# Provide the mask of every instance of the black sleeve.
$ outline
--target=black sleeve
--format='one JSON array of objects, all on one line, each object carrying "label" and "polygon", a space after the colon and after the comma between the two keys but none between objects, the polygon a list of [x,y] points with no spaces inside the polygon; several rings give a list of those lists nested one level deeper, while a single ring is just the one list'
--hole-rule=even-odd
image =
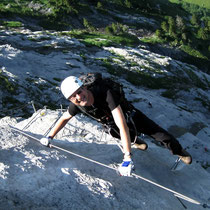
[{"label": "black sleeve", "polygon": [[68,111],[71,116],[75,116],[76,114],[80,112],[80,111],[77,107],[77,106],[72,103],[70,103],[68,109]]},{"label": "black sleeve", "polygon": [[111,111],[113,111],[119,104],[120,106],[120,96],[116,94],[115,93],[115,92],[109,89],[107,92],[107,96],[106,100]]}]

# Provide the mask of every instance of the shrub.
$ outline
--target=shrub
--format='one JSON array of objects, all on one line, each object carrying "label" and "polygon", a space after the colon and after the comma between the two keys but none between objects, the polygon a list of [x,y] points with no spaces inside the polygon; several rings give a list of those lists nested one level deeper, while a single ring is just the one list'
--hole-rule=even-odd
[{"label": "shrub", "polygon": [[195,26],[198,26],[199,24],[199,20],[196,14],[194,13],[191,18],[191,24]]},{"label": "shrub", "polygon": [[158,28],[155,32],[155,34],[158,38],[162,38],[163,36],[163,32],[159,29]]},{"label": "shrub", "polygon": [[106,26],[105,31],[107,34],[114,34],[113,30],[111,26]]},{"label": "shrub", "polygon": [[174,18],[170,16],[168,19],[168,22],[169,26],[174,27],[175,27],[175,22]]},{"label": "shrub", "polygon": [[207,32],[204,28],[200,28],[197,33],[198,37],[199,38],[205,40],[209,39],[208,38],[208,36]]},{"label": "shrub", "polygon": [[18,21],[3,21],[3,25],[7,27],[15,28],[16,27],[20,27],[24,25],[20,22]]},{"label": "shrub", "polygon": [[169,17],[168,21],[169,27],[169,35],[173,38],[177,38],[176,29],[175,21],[173,17]]},{"label": "shrub", "polygon": [[108,34],[120,35],[124,33],[126,33],[127,29],[126,27],[119,23],[112,23],[112,24],[106,27],[105,30]]},{"label": "shrub", "polygon": [[9,80],[7,76],[2,75],[1,71],[0,73],[0,87],[5,89],[9,92],[11,93],[15,93],[15,92],[17,88],[17,87],[14,86]]},{"label": "shrub", "polygon": [[186,33],[182,33],[181,36],[182,39],[185,43],[187,40],[187,34]]},{"label": "shrub", "polygon": [[97,7],[95,8],[99,9],[103,9],[102,3],[100,2],[98,2],[97,5]]},{"label": "shrub", "polygon": [[161,24],[161,28],[166,34],[168,31],[168,25],[166,21],[163,21]]},{"label": "shrub", "polygon": [[85,18],[83,18],[83,23],[84,27],[90,31],[94,31],[95,29],[89,21]]},{"label": "shrub", "polygon": [[176,18],[176,25],[180,31],[183,31],[185,28],[185,26],[183,18],[177,15]]},{"label": "shrub", "polygon": [[53,6],[54,8],[54,12],[56,17],[60,19],[62,19],[65,15],[69,15],[70,13],[75,15],[79,13],[78,12],[75,8],[76,4],[77,6],[76,0],[49,0],[49,4]]},{"label": "shrub", "polygon": [[130,1],[129,0],[125,0],[125,6],[130,9],[131,7],[132,9],[132,5]]}]

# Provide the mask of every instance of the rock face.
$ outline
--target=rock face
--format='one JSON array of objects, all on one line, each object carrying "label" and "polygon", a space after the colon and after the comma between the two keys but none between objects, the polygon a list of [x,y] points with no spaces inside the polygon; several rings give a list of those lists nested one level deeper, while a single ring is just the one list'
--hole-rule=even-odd
[{"label": "rock face", "polygon": [[[101,209],[105,209],[109,208],[118,209],[172,209],[179,209],[183,207],[172,194],[144,181],[140,179],[124,177],[118,176],[115,171],[97,164],[98,162],[111,167],[114,167],[122,161],[122,154],[116,143],[117,140],[112,138],[108,135],[102,134],[102,129],[100,125],[94,121],[82,115],[77,116],[71,119],[64,129],[58,133],[52,144],[71,152],[72,154],[42,146],[39,142],[22,135],[10,129],[8,125],[12,125],[20,129],[37,138],[41,138],[61,115],[61,111],[53,111],[45,109],[39,110],[28,119],[16,119],[7,117],[0,120],[0,146],[1,150],[0,157],[0,201],[2,209],[29,209]],[[179,138],[180,142],[190,151],[194,159],[193,165],[187,166],[181,163],[175,172],[170,171],[170,167],[174,164],[176,157],[172,156],[167,150],[154,144],[149,138],[145,138],[149,146],[148,151],[142,152],[132,147],[133,159],[136,168],[135,173],[197,200],[204,203],[208,202],[209,198],[210,182],[209,167],[205,170],[203,164],[207,163],[210,158],[209,148],[210,148],[209,142],[205,141],[206,134],[209,130],[204,128],[195,136],[188,132]],[[185,205],[191,209],[200,209],[199,205],[193,204],[185,201]],[[78,155],[88,159],[84,159],[77,156]]]},{"label": "rock face", "polygon": [[[181,109],[185,109],[191,112],[198,110],[208,114],[209,104],[209,75],[202,72],[194,66],[183,63],[166,56],[153,53],[143,46],[135,48],[125,47],[105,47],[101,48],[93,47],[87,47],[76,39],[66,35],[62,35],[57,32],[47,32],[39,31],[33,32],[27,29],[23,29],[19,31],[10,31],[2,30],[0,33],[0,61],[1,91],[0,95],[2,103],[0,104],[2,108],[1,116],[16,114],[18,116],[23,116],[24,114],[32,114],[33,109],[28,107],[24,110],[16,110],[16,107],[21,107],[29,102],[33,100],[39,108],[47,104],[52,108],[59,108],[58,100],[62,104],[66,104],[59,92],[60,82],[66,77],[70,75],[77,75],[93,71],[100,71],[104,76],[117,75],[114,78],[123,84],[128,97],[131,91],[135,93],[135,89],[128,81],[139,86],[154,89],[159,89],[158,94],[174,100],[173,103],[176,103]],[[110,64],[105,68],[104,60],[109,60]],[[142,97],[140,95],[137,100]]]},{"label": "rock face", "polygon": [[[149,145],[149,150],[144,153],[132,148],[134,162],[136,169],[136,173],[204,203],[210,202],[209,192],[210,152],[209,104],[210,98],[209,86],[210,76],[204,73],[194,66],[179,61],[150,51],[149,47],[141,46],[134,48],[124,46],[106,47],[90,47],[85,45],[79,40],[62,33],[46,31],[31,31],[24,28],[17,30],[0,30],[0,118],[0,176],[0,209],[127,209],[172,209],[178,209],[182,208],[181,204],[170,194],[150,184],[138,179],[118,176],[114,171],[67,153],[44,147],[37,142],[11,130],[8,125],[12,125],[38,138],[46,135],[49,129],[62,113],[68,105],[59,91],[60,82],[69,75],[79,76],[83,73],[100,71],[104,77],[111,76],[117,81],[122,83],[127,97],[135,106],[163,127],[171,132],[192,155],[194,162],[189,166],[179,165],[177,171],[173,172],[170,169],[176,158],[166,150],[154,144],[153,140],[145,136],[145,139]],[[113,167],[122,162],[122,154],[116,143],[116,139],[102,133],[101,126],[87,117],[80,115],[73,118],[57,136],[53,143],[58,146],[91,159]],[[201,209],[195,204],[187,203],[188,209]],[[33,4],[33,8],[40,6]]]}]

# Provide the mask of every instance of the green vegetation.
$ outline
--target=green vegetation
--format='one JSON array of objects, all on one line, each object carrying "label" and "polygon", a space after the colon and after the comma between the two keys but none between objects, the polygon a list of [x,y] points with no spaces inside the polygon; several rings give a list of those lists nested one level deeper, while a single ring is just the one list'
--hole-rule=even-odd
[{"label": "green vegetation", "polygon": [[127,33],[127,26],[124,25],[117,22],[118,23],[112,23],[112,24],[107,26],[105,29],[106,33],[114,35],[125,35],[123,34]]},{"label": "green vegetation", "polygon": [[95,31],[95,29],[91,23],[85,18],[83,18],[83,24],[85,28],[89,31]]},{"label": "green vegetation", "polygon": [[0,21],[0,25],[5,26],[3,27],[13,28],[22,27],[23,25],[21,22],[17,21]]},{"label": "green vegetation", "polygon": [[[156,35],[156,36],[147,37],[141,38],[141,41],[145,43],[149,43],[156,44],[166,43],[167,42],[163,39],[159,38],[160,37]],[[159,34],[158,30],[157,29],[156,34]]]},{"label": "green vegetation", "polygon": [[166,98],[172,99],[176,99],[177,98],[176,93],[177,95],[178,90],[174,89],[167,89],[169,90],[165,90],[161,95]]},{"label": "green vegetation", "polygon": [[193,56],[196,57],[204,59],[208,59],[206,55],[205,57],[200,51],[195,49],[192,47],[188,45],[183,45],[182,44],[181,49],[188,54]]},{"label": "green vegetation", "polygon": [[[28,6],[28,3],[30,3],[26,0],[21,1],[21,3],[16,2],[18,1],[8,0],[2,0],[0,3],[0,14],[5,16],[22,15],[30,15],[32,11]],[[33,14],[34,16],[34,13]]]},{"label": "green vegetation", "polygon": [[[155,35],[155,36],[148,37],[146,38],[142,38],[141,41],[145,42],[149,42],[154,44],[159,43],[168,43],[172,46],[178,47],[191,56],[198,58],[205,59],[203,60],[208,60],[210,54],[209,49],[210,49],[208,43],[210,43],[210,32],[209,21],[204,22],[202,26],[198,19],[195,13],[187,23],[182,17],[178,16],[174,17],[168,16],[165,20],[161,22],[160,27],[160,28],[156,30]],[[191,27],[187,27],[187,25],[191,24]]]},{"label": "green vegetation", "polygon": [[181,0],[183,1],[177,0],[168,0],[171,2],[179,4],[179,3],[184,4],[188,3],[189,4],[195,5],[200,7],[210,9],[210,1],[208,0],[201,0],[203,1],[199,0]]},{"label": "green vegetation", "polygon": [[78,39],[82,42],[88,46],[96,46],[100,47],[105,46],[121,45],[130,46],[136,46],[139,42],[139,41],[136,37],[129,34],[123,33],[120,35],[112,35],[104,33],[94,32],[89,32],[85,30],[71,30],[73,31],[66,32],[62,32],[61,34],[70,36]]},{"label": "green vegetation", "polygon": [[14,94],[16,91],[17,87],[16,87],[9,81],[8,77],[2,74],[2,70],[0,68],[0,86],[2,90],[4,88],[5,89],[10,93]]},{"label": "green vegetation", "polygon": [[98,31],[94,28],[90,22],[85,18],[83,18],[83,24],[85,28],[85,29],[81,30],[79,29],[75,29],[68,32],[60,32],[61,35],[67,35],[78,39],[86,45],[89,46],[96,46],[101,47],[105,46],[122,45],[133,47],[139,44],[139,39],[135,36],[128,33],[127,32],[127,27],[126,27],[119,23],[113,23],[105,28],[104,30]]},{"label": "green vegetation", "polygon": [[[146,87],[152,89],[165,89],[161,96],[172,99],[176,99],[178,97],[177,93],[182,90],[187,91],[192,87],[199,88],[206,90],[209,88],[209,83],[204,77],[204,80],[200,78],[194,71],[189,68],[187,68],[184,70],[186,74],[179,74],[172,76],[173,75],[168,76],[168,74],[163,72],[159,69],[157,64],[155,65],[150,63],[150,67],[144,66],[140,66],[139,64],[127,59],[124,61],[122,57],[123,67],[120,62],[116,62],[121,60],[121,56],[116,55],[118,54],[113,53],[114,56],[104,59],[102,59],[102,65],[107,68],[107,71],[111,74],[115,76],[121,76],[134,85]],[[132,72],[130,69],[134,66],[137,68],[132,68]],[[168,69],[170,72],[170,65]],[[206,103],[205,102],[205,106],[208,107]]]},{"label": "green vegetation", "polygon": [[[0,17],[5,19],[7,18],[11,21],[0,21],[1,28],[8,28],[12,30],[23,26],[23,23],[17,21],[17,17],[21,17],[24,21],[28,17],[32,17],[41,26],[45,29],[55,30],[60,31],[60,35],[66,35],[77,39],[89,47],[93,46],[102,47],[115,46],[138,47],[141,42],[148,43],[155,45],[159,44],[164,46],[168,44],[172,48],[177,48],[190,56],[189,63],[195,59],[199,60],[198,66],[204,61],[209,61],[210,55],[210,0],[204,0],[187,0],[111,0],[92,1],[88,0],[79,1],[77,0],[35,0],[31,1],[25,0],[18,1],[8,0],[2,0],[0,3]],[[154,89],[166,89],[162,96],[173,99],[175,99],[179,90],[196,87],[206,90],[210,86],[201,80],[196,74],[186,68],[185,74],[188,77],[180,77],[183,75],[169,76],[162,72],[161,66],[151,59],[145,60],[145,63],[140,65],[134,60],[129,60],[113,53],[113,57],[106,59],[101,59],[100,61],[110,74],[123,77],[133,84],[139,86],[143,86]],[[5,88],[9,93],[15,93],[15,88],[5,75],[0,72],[0,86]],[[145,23],[140,23],[134,19],[126,19],[109,12],[112,9],[124,15],[128,14],[134,17],[146,17]],[[55,46],[47,45],[36,50],[44,54],[52,52]],[[48,86],[44,83],[36,85],[36,89],[40,94]],[[86,53],[81,49],[80,56],[85,61],[89,59]],[[55,83],[47,81],[47,84],[54,86],[61,81],[59,78],[54,78]],[[138,35],[131,35],[132,30],[129,29],[134,29],[137,33],[142,30],[143,32]],[[199,97],[203,105],[209,106],[208,102]],[[50,37],[42,37],[39,41],[51,39]],[[147,22],[150,19],[155,21],[154,25]],[[64,48],[63,53],[69,52],[69,48]],[[32,41],[36,41],[36,38],[28,38]],[[27,81],[36,82],[30,78]],[[144,33],[145,28],[149,33]],[[171,66],[166,66],[168,71]],[[140,41],[138,37],[142,37]],[[69,66],[73,68],[76,66]],[[98,20],[97,15],[100,17]]]},{"label": "green vegetation", "polygon": [[[98,29],[95,25],[97,21],[89,17],[93,16],[93,7],[99,14],[111,16],[108,12],[111,8],[120,11],[121,13],[136,14],[144,15],[148,18],[154,18],[160,25],[155,34],[149,37],[143,37],[141,41],[154,44],[167,44],[167,43],[173,47],[178,47],[191,56],[194,57],[206,60],[210,57],[210,1],[208,0],[184,0],[157,0],[114,0],[90,1],[86,0],[82,1],[72,0],[36,0],[30,1],[24,0],[20,1],[2,0],[0,3],[0,16],[3,17],[30,16],[38,18],[41,26],[47,29],[63,30],[69,28],[80,30],[85,29],[88,33],[92,33],[92,37],[82,38],[87,45],[105,46],[109,46],[112,44],[122,44],[131,46],[135,43],[139,42],[127,34],[127,28],[147,27],[148,26],[129,23],[124,24],[120,23],[121,18],[114,15],[111,17],[117,22],[108,23],[102,28]],[[8,21],[2,22],[0,24],[6,27],[18,27],[22,26],[22,23],[15,21]],[[74,19],[77,20],[77,26],[80,21],[80,28],[74,26]],[[155,29],[150,27],[151,31]]]}]

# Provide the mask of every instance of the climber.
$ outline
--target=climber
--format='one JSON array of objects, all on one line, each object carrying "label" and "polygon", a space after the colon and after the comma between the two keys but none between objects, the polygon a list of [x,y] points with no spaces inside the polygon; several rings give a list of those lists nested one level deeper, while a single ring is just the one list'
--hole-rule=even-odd
[{"label": "climber", "polygon": [[50,142],[54,137],[67,123],[72,117],[81,112],[91,117],[101,123],[106,128],[106,132],[110,133],[114,137],[120,139],[122,143],[124,156],[123,161],[119,168],[120,175],[129,176],[134,166],[132,159],[131,148],[131,142],[133,142],[138,149],[144,151],[149,147],[143,140],[138,137],[140,133],[146,134],[162,144],[173,153],[172,154],[180,157],[185,164],[191,164],[192,160],[191,156],[187,151],[183,149],[179,142],[170,134],[150,119],[144,114],[133,106],[129,101],[127,101],[122,90],[121,91],[114,87],[117,85],[112,85],[110,80],[102,78],[101,76],[95,78],[90,82],[78,78],[74,76],[68,76],[61,84],[61,91],[66,99],[70,101],[68,109],[59,120],[55,126],[50,132],[48,136],[41,139],[41,143],[46,146],[48,146]]}]

